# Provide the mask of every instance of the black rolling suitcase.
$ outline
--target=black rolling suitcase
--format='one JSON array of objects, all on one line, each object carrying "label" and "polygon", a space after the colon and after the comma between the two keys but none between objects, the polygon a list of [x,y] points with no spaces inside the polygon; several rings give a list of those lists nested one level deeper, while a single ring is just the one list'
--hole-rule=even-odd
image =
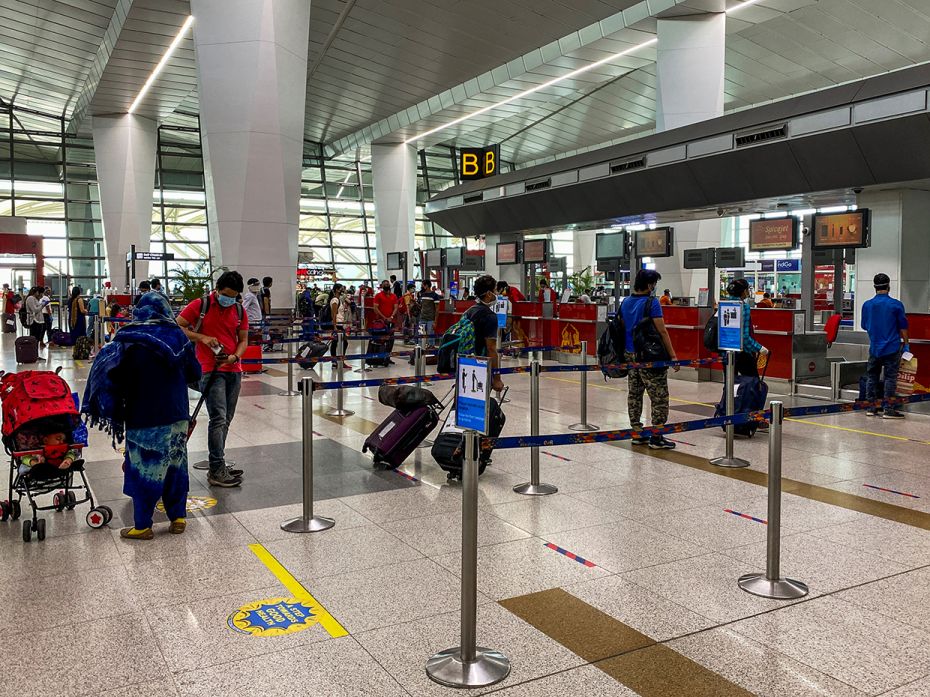
[{"label": "black rolling suitcase", "polygon": [[15,357],[18,364],[36,363],[39,358],[39,342],[34,336],[24,336],[16,339],[15,344]]},{"label": "black rolling suitcase", "polygon": [[[448,479],[461,479],[464,460],[464,440],[462,431],[455,427],[455,413],[452,409],[443,425],[442,430],[432,446],[431,455],[437,463],[447,474]],[[493,398],[490,401],[489,436],[496,437],[500,435],[506,422],[506,417],[502,410],[499,402]],[[479,475],[483,473],[486,467],[491,464],[491,451],[482,451],[479,458]]]},{"label": "black rolling suitcase", "polygon": [[[372,325],[369,330],[373,338],[369,340],[366,354],[390,353],[393,349],[394,342],[393,335],[393,328],[389,327],[378,328]],[[390,356],[385,358],[371,359],[366,362],[370,366],[377,366],[386,367],[390,365]]]}]

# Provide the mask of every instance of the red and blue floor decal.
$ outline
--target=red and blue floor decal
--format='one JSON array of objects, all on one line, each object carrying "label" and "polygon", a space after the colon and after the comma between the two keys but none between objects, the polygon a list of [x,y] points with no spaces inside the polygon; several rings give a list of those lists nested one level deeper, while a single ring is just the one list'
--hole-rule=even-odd
[{"label": "red and blue floor decal", "polygon": [[724,509],[724,512],[734,515],[738,517],[742,518],[756,522],[767,525],[767,521],[753,516],[729,509]]},{"label": "red and blue floor decal", "polygon": [[546,542],[544,546],[565,556],[587,567],[595,567],[596,564],[556,545]]},{"label": "red and blue floor decal", "polygon": [[562,461],[571,462],[569,458],[546,451],[539,451],[543,454]]},{"label": "red and blue floor decal", "polygon": [[395,468],[394,472],[398,475],[413,482],[418,482],[419,480],[415,477],[400,470],[396,469]]},{"label": "red and blue floor decal", "polygon": [[903,492],[891,489],[868,484],[863,484],[864,487],[880,491],[917,499],[921,498],[919,495]]}]

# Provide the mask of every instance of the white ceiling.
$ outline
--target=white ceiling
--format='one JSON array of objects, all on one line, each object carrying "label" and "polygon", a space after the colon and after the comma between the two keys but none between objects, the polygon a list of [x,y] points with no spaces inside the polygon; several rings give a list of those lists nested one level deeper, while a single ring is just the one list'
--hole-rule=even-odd
[{"label": "white ceiling", "polygon": [[[312,0],[305,133],[309,140],[324,142],[331,154],[352,153],[374,141],[404,140],[654,36],[658,16],[738,5],[737,0]],[[85,115],[124,112],[190,11],[189,0],[0,0],[0,97],[17,105],[63,115],[77,127]],[[763,0],[728,16],[725,95],[727,110],[743,108],[930,60],[930,0]],[[655,50],[649,47],[420,141],[420,145],[478,145],[501,141],[504,158],[525,165],[651,132],[655,118]],[[185,39],[138,112],[160,120],[177,110],[196,114],[198,105],[192,40]]]}]

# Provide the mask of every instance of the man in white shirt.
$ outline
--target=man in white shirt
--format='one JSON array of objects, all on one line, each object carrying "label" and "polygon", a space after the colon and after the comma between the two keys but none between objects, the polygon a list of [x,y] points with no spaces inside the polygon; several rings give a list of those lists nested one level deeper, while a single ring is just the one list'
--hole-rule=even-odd
[{"label": "man in white shirt", "polygon": [[246,288],[242,295],[242,304],[248,319],[250,326],[260,326],[262,319],[262,309],[257,294],[261,289],[260,281],[256,278],[250,278]]}]

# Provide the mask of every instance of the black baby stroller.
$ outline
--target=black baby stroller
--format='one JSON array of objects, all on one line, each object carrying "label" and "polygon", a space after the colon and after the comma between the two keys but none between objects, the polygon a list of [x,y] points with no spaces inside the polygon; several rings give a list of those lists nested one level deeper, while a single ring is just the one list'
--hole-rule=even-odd
[{"label": "black baby stroller", "polygon": [[[84,462],[80,455],[86,444],[86,431],[80,421],[76,400],[66,381],[55,372],[43,371],[25,371],[18,373],[0,374],[0,398],[2,402],[2,439],[5,450],[11,457],[9,499],[0,503],[0,520],[17,520],[22,514],[21,502],[24,496],[32,510],[32,517],[24,520],[22,526],[24,541],[30,542],[34,532],[39,540],[45,540],[45,520],[38,518],[38,511],[51,510],[57,511],[70,510],[83,503],[90,503],[90,508],[85,520],[91,528],[101,528],[111,521],[112,512],[108,507],[96,505],[84,471]],[[53,493],[52,505],[38,505],[36,498]]]}]

